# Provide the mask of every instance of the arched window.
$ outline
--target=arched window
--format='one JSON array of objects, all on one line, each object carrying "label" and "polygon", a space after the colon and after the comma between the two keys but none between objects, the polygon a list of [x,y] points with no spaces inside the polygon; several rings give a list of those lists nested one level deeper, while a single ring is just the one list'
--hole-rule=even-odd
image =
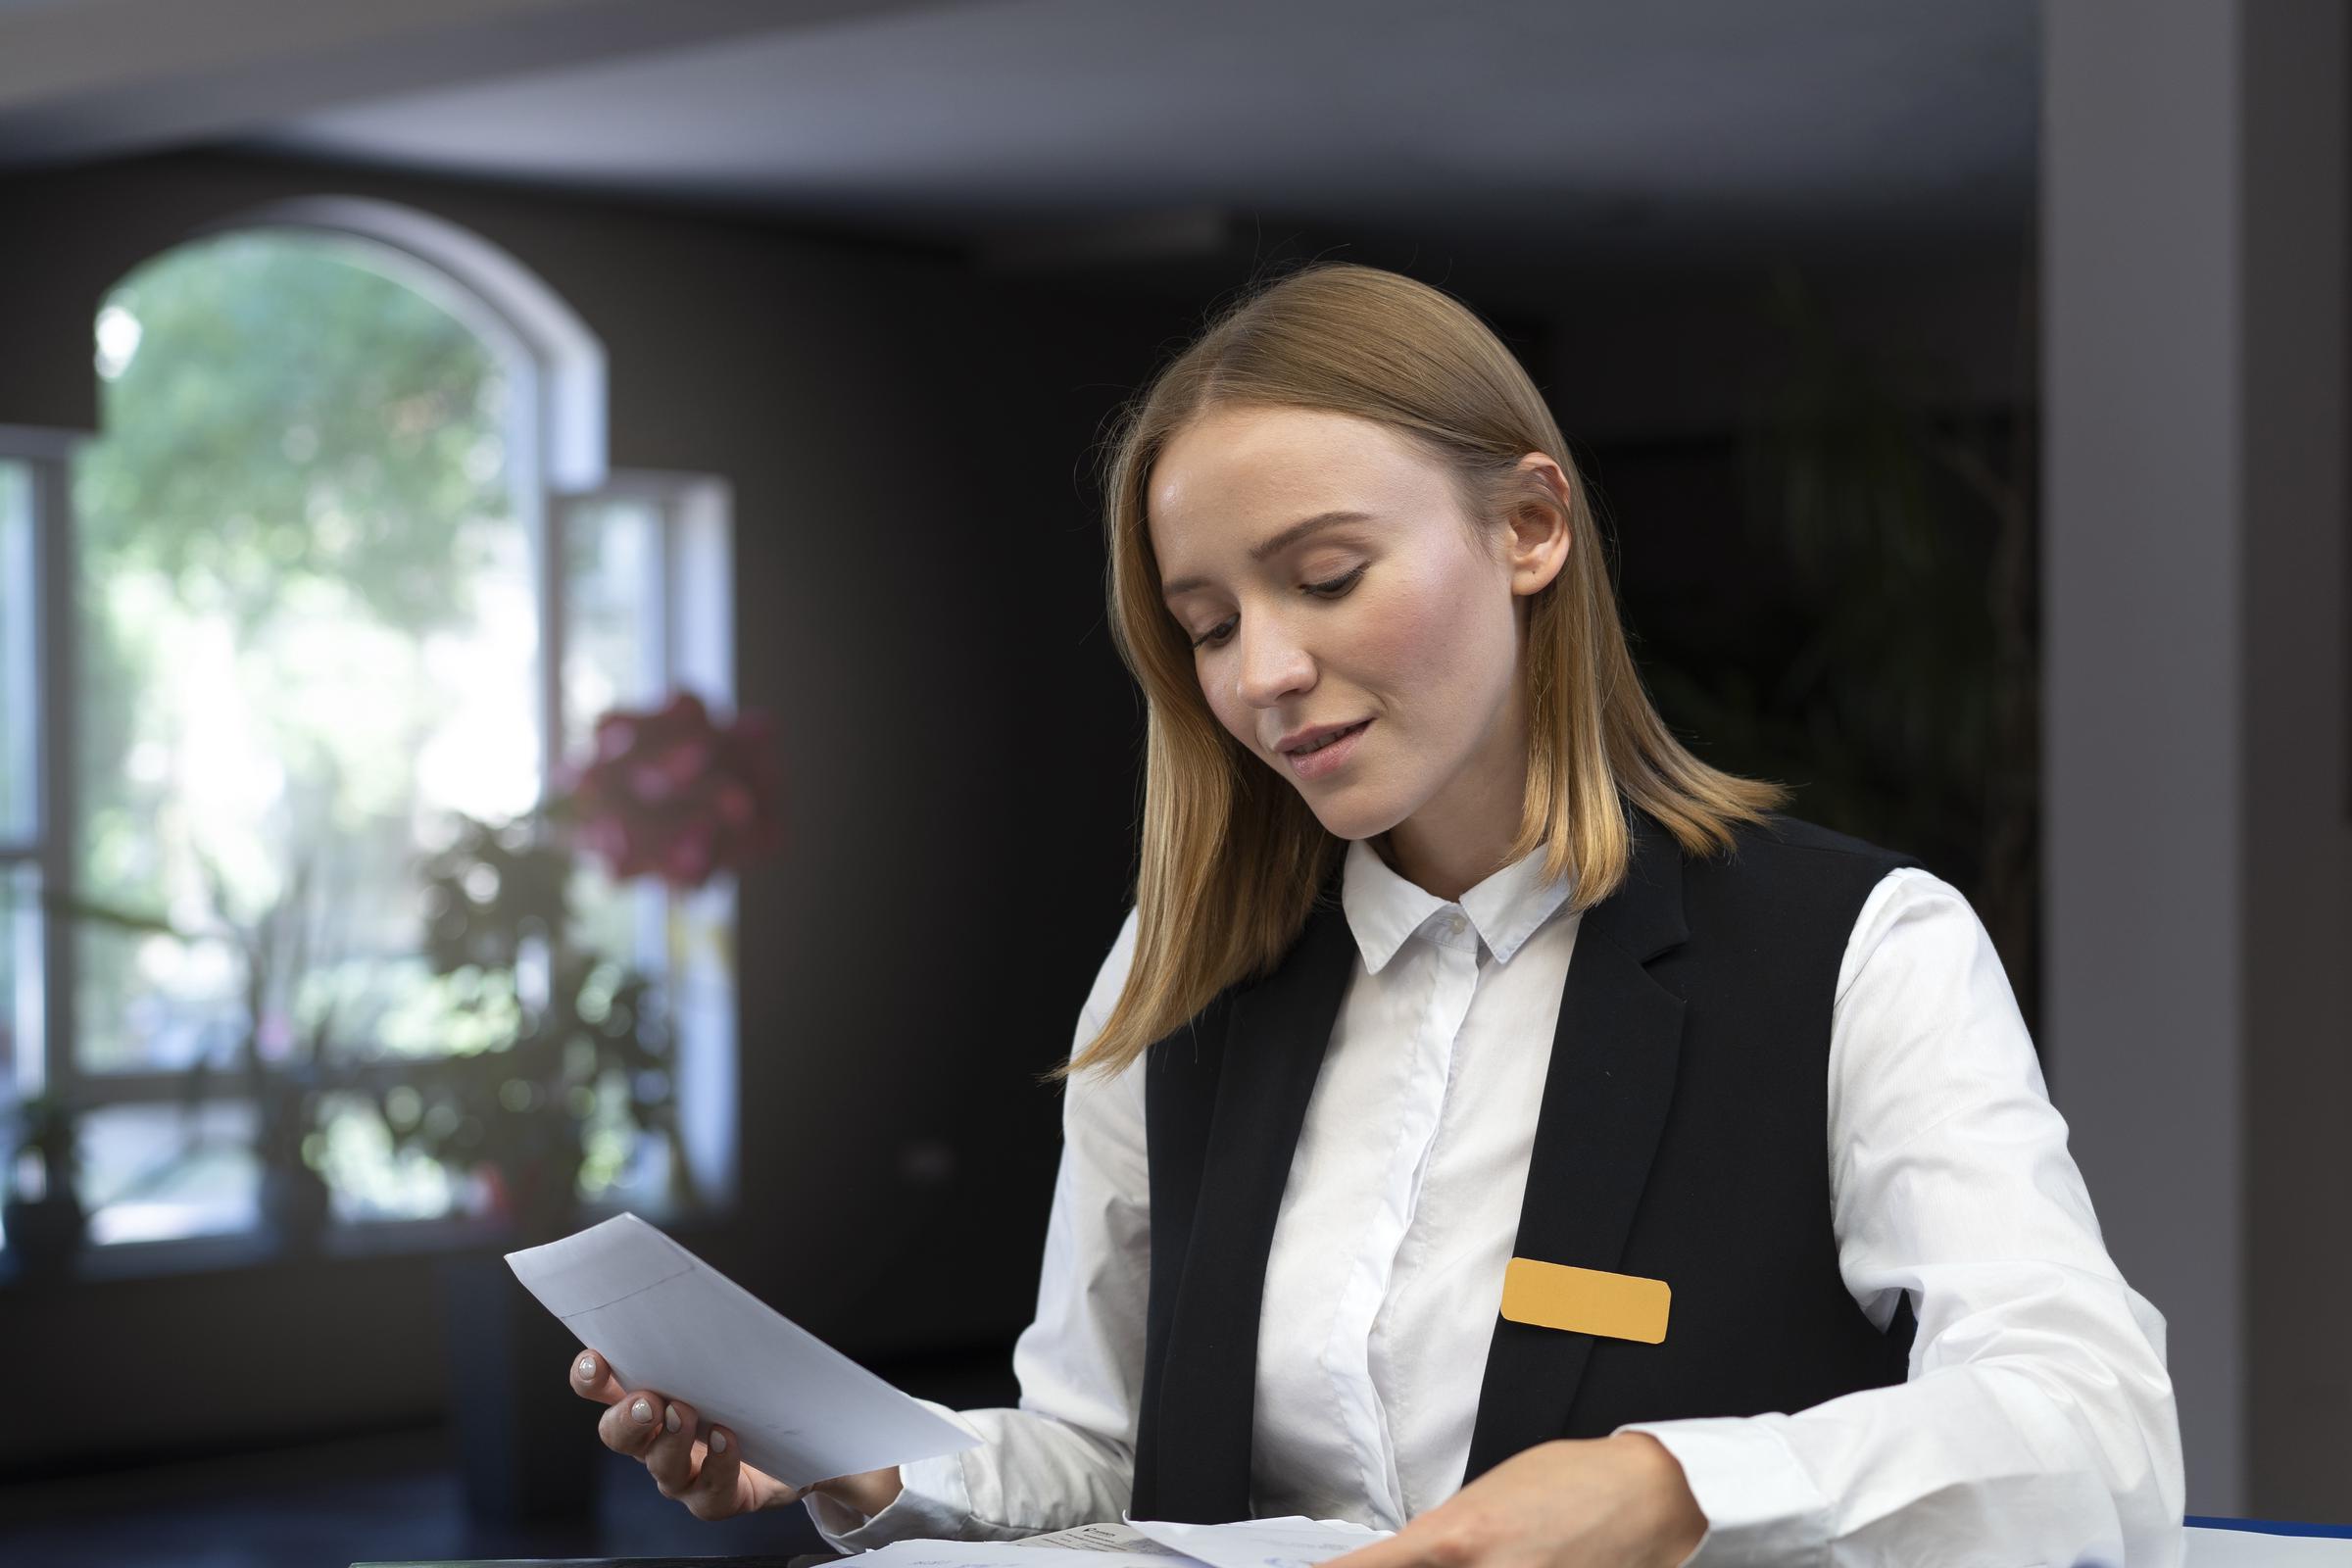
[{"label": "arched window", "polygon": [[608,708],[650,706],[681,687],[723,710],[732,698],[726,488],[710,476],[604,472],[602,349],[569,310],[509,257],[436,219],[378,203],[320,198],[244,215],[140,265],[109,290],[94,323],[103,424],[94,440],[0,461],[0,859],[12,895],[0,930],[0,1041],[17,1096],[46,1092],[80,1107],[80,1191],[99,1245],[256,1233],[300,1176],[349,1228],[477,1211],[498,1200],[499,1140],[546,1138],[544,1083],[497,1068],[559,985],[602,1020],[633,974],[667,1002],[657,1069],[575,1074],[558,1122],[580,1140],[580,1192],[651,1211],[732,1185],[732,891],[720,882],[688,897],[579,866],[567,878],[575,947],[597,964],[565,980],[537,946],[506,968],[427,962],[426,873],[467,818],[496,825],[527,816]]}]

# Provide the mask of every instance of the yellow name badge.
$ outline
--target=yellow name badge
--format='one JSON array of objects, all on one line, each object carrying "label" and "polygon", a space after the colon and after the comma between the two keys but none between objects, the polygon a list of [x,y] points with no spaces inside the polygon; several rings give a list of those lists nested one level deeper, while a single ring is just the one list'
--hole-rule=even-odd
[{"label": "yellow name badge", "polygon": [[1652,1344],[1661,1343],[1665,1337],[1671,1293],[1665,1281],[1551,1263],[1513,1255],[1506,1267],[1500,1313],[1506,1319],[1538,1326]]}]

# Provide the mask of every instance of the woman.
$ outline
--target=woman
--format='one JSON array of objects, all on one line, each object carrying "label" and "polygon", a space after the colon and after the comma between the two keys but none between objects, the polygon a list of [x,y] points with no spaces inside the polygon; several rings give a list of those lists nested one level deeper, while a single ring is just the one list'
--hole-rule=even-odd
[{"label": "woman", "polygon": [[[1340,264],[1301,270],[1231,305],[1128,411],[1107,470],[1110,606],[1120,652],[1151,699],[1138,895],[1078,1019],[1038,1313],[1015,1347],[1019,1408],[949,1412],[985,1446],[807,1490],[821,1534],[843,1551],[908,1537],[1015,1538],[1101,1519],[1313,1515],[1399,1531],[1340,1560],[1348,1568],[1713,1562],[2176,1563],[2184,1488],[2161,1317],[2112,1265],[1996,956],[1964,898],[1908,858],[1778,814],[1785,792],[1700,763],[1667,732],[1637,679],[1583,485],[1541,396],[1502,343],[1447,295],[1386,271]],[[658,1393],[623,1390],[590,1351],[572,1386],[608,1405],[599,1431],[705,1518],[800,1499]]]}]

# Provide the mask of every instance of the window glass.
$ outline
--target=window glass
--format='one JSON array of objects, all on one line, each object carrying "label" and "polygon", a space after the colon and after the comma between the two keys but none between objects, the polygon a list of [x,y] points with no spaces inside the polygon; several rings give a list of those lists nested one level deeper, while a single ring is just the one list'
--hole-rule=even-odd
[{"label": "window glass", "polygon": [[80,1119],[81,1197],[90,1213],[89,1238],[101,1244],[159,1240],[250,1230],[259,1218],[259,1165],[253,1149],[259,1120],[251,1103],[214,1100],[186,1105],[143,1103],[111,1105],[88,1111]]},{"label": "window glass", "polygon": [[0,1112],[24,1096],[39,1091],[43,1083],[40,938],[37,873],[33,864],[0,865]]},{"label": "window glass", "polygon": [[576,504],[566,516],[566,584],[564,663],[564,740],[567,755],[579,755],[591,741],[596,717],[615,706],[641,706],[661,699],[663,669],[661,615],[663,570],[661,510],[654,501],[633,497],[612,497]]},{"label": "window glass", "polygon": [[381,1112],[372,1099],[352,1094],[331,1094],[323,1097],[314,1148],[319,1172],[329,1183],[333,1216],[346,1222],[431,1215],[444,1212],[466,1197],[445,1166],[416,1149],[397,1149]]},{"label": "window glass", "polygon": [[[496,826],[531,812],[543,794],[541,596],[533,454],[522,440],[530,369],[473,305],[410,261],[354,239],[258,229],[191,243],[149,261],[109,292],[95,321],[103,437],[78,449],[71,474],[75,548],[66,629],[74,645],[73,706],[72,896],[49,918],[72,978],[74,1040],[48,1048],[84,1105],[82,1192],[96,1242],[133,1242],[279,1225],[308,1234],[322,1210],[343,1223],[534,1206],[539,1173],[577,1153],[576,1191],[660,1213],[682,1152],[631,1119],[676,1124],[659,980],[674,958],[673,899],[656,883],[613,885],[592,860],[571,873],[572,939],[592,956],[553,1006],[544,856],[512,837],[466,838],[460,815]],[[663,699],[666,510],[659,500],[612,496],[578,504],[559,532],[565,653],[556,687],[560,750],[584,759],[597,715]],[[19,999],[0,1047],[38,1068],[39,905],[25,866],[0,1000]],[[460,876],[439,858],[454,845],[499,847]],[[637,1006],[624,965],[655,984],[651,1006]],[[483,929],[514,918],[526,929],[481,945]],[[569,1008],[571,1035],[530,1034]]]},{"label": "window glass", "polygon": [[0,461],[0,846],[29,842],[35,832],[36,724],[33,697],[35,639],[31,478],[24,464]]},{"label": "window glass", "polygon": [[[664,700],[662,604],[663,597],[663,520],[658,503],[643,497],[615,496],[578,503],[567,512],[565,523],[565,620],[564,699],[565,757],[581,762],[593,754],[596,718],[616,707],[649,708]],[[579,939],[593,951],[620,961],[660,961],[667,901],[658,884],[613,884],[591,859],[581,865],[571,890]]]},{"label": "window glass", "polygon": [[511,499],[503,435],[509,389],[498,355],[468,325],[350,241],[260,231],[183,246],[139,268],[109,296],[97,319],[104,434],[76,462],[79,784],[76,828],[78,1057],[91,1072],[294,1059],[352,1047],[421,984],[416,853],[455,809],[496,818],[527,809],[540,789],[535,714],[537,613],[527,531]]},{"label": "window glass", "polygon": [[[117,1104],[90,1117],[83,1181],[98,1242],[131,1241],[251,1227],[262,1210],[255,1073],[282,1082],[377,1058],[405,1019],[410,1053],[447,1054],[461,1034],[421,955],[420,852],[447,835],[454,811],[496,820],[526,811],[540,795],[538,599],[529,527],[506,448],[511,372],[492,343],[399,263],[355,240],[259,230],[181,246],[132,271],[106,299],[96,320],[103,432],[74,462],[77,768],[73,857],[76,1059],[94,1099],[114,1072],[191,1073],[183,1105]],[[304,1125],[302,1160],[329,1178],[336,1214],[362,1218],[444,1212],[455,1186],[417,1151],[397,1152],[371,1101],[327,1095]]]}]

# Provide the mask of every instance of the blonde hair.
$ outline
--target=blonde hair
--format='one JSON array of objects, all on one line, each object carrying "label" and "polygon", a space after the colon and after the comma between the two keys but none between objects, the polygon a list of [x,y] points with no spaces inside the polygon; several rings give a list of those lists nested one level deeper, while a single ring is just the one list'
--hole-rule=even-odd
[{"label": "blonde hair", "polygon": [[1120,1071],[1232,985],[1269,975],[1299,934],[1348,843],[1325,829],[1299,793],[1225,730],[1200,692],[1191,642],[1165,608],[1147,525],[1147,495],[1154,463],[1180,429],[1212,408],[1259,406],[1316,409],[1366,417],[1398,432],[1446,467],[1475,532],[1532,503],[1558,512],[1558,497],[1518,464],[1531,451],[1550,457],[1569,478],[1570,552],[1555,579],[1530,598],[1524,671],[1531,739],[1522,819],[1508,860],[1544,847],[1547,877],[1577,871],[1571,911],[1605,900],[1622,882],[1632,854],[1628,803],[1652,814],[1690,855],[1730,852],[1735,822],[1760,823],[1788,798],[1781,785],[1730,775],[1695,759],[1670,733],[1640,684],[1585,487],[1542,395],[1508,348],[1467,308],[1442,291],[1383,269],[1324,262],[1243,291],[1115,418],[1103,466],[1109,618],[1116,649],[1148,700],[1135,953],[1125,985],[1100,1035],[1047,1077]]}]

